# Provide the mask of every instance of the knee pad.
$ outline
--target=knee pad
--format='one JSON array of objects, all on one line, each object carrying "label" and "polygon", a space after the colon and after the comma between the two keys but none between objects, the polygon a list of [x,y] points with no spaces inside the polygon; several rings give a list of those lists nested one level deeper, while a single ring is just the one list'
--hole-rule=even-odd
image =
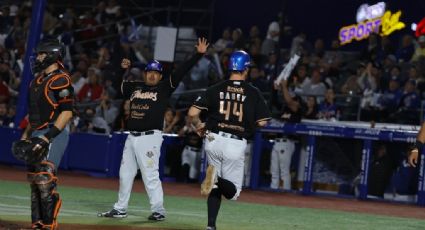
[{"label": "knee pad", "polygon": [[48,161],[44,161],[40,163],[32,166],[31,166],[28,171],[27,179],[30,183],[31,184],[41,185],[45,184],[56,183],[57,180],[55,167],[54,164]]},{"label": "knee pad", "polygon": [[62,203],[59,194],[55,190],[57,181],[56,172],[54,164],[48,161],[44,161],[36,165],[33,171],[29,173],[28,178],[30,180],[31,184],[37,187],[39,194],[39,200],[43,229],[55,229],[57,226],[56,219],[60,208]]}]

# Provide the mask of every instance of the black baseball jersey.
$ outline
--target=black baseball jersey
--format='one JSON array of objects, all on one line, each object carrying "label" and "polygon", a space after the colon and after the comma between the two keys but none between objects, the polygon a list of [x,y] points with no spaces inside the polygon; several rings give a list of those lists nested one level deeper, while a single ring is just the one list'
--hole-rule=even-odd
[{"label": "black baseball jersey", "polygon": [[58,69],[45,76],[41,75],[36,78],[30,83],[29,99],[29,120],[30,124],[33,129],[43,129],[50,123],[54,122],[62,111],[72,111],[74,104],[74,92],[69,75],[65,72],[59,69]]},{"label": "black baseball jersey", "polygon": [[245,138],[250,138],[254,133],[256,126],[256,122],[270,119],[270,113],[264,99],[259,90],[250,84],[243,81],[231,80],[227,80],[210,87],[207,89],[205,96],[198,98],[195,102],[194,106],[203,110],[208,110],[207,114],[206,129],[215,132],[221,131],[233,134]]},{"label": "black baseball jersey", "polygon": [[283,108],[282,113],[278,119],[279,119],[285,122],[292,123],[297,123],[301,122],[302,117],[305,110],[305,107],[301,97],[297,96],[295,96],[292,98],[295,102],[296,100],[300,105],[297,111],[293,111],[286,105],[283,106]]},{"label": "black baseball jersey", "polygon": [[184,63],[183,63],[173,72],[169,78],[159,82],[156,86],[147,86],[144,82],[126,81],[122,81],[121,90],[124,97],[130,99],[130,115],[127,122],[127,129],[131,131],[137,131],[141,132],[155,129],[159,130],[163,130],[164,114],[169,102],[168,99],[183,77],[197,62],[204,54],[197,53]]},{"label": "black baseball jersey", "polygon": [[165,109],[166,111],[168,104],[168,99],[173,91],[173,87],[169,81],[164,80],[160,82],[155,86],[149,86],[142,82],[123,81],[122,86],[122,92],[125,98],[130,98],[130,115],[127,122],[127,128],[131,131],[144,131],[156,129],[162,130],[163,126]]}]

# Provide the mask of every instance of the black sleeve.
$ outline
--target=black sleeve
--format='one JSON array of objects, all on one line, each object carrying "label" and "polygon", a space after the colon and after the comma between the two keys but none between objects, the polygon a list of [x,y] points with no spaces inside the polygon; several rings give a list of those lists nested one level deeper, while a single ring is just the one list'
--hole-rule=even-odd
[{"label": "black sleeve", "polygon": [[143,82],[131,81],[123,80],[121,86],[121,92],[126,99],[130,98],[131,95],[136,89],[137,88],[143,85]]},{"label": "black sleeve", "polygon": [[254,106],[255,110],[255,121],[257,122],[271,119],[271,115],[269,110],[267,106],[264,98],[260,92],[260,91],[257,90],[257,98],[256,102]]},{"label": "black sleeve", "polygon": [[190,59],[182,63],[176,70],[171,73],[170,78],[170,84],[171,88],[176,88],[187,72],[202,58],[204,54],[200,53],[196,53],[198,54],[193,55]]},{"label": "black sleeve", "polygon": [[54,78],[50,84],[49,87],[53,92],[54,97],[60,111],[73,111],[74,103],[74,90],[71,84],[71,80],[69,76],[67,74],[63,74]]},{"label": "black sleeve", "polygon": [[203,95],[198,97],[195,101],[193,105],[195,107],[202,110],[208,110],[209,106],[210,102],[209,104],[208,95],[208,89],[207,92]]}]

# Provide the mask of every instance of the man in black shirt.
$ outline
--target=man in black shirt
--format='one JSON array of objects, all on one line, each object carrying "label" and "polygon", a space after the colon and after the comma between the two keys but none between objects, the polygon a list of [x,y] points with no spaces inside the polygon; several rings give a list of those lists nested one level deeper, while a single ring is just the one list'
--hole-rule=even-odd
[{"label": "man in black shirt", "polygon": [[[244,154],[247,144],[246,138],[251,138],[257,126],[264,126],[270,118],[270,113],[259,90],[251,85],[245,82],[247,76],[250,63],[250,56],[244,51],[236,51],[231,56],[229,64],[230,75],[230,79],[212,86],[206,91],[206,95],[198,98],[193,106],[189,109],[189,114],[200,135],[206,134],[205,139],[205,149],[209,165],[207,169],[206,177],[201,186],[201,194],[208,195],[208,225],[207,230],[216,229],[216,220],[220,206],[222,194],[227,199],[236,200],[241,190],[243,178],[244,166]],[[201,122],[199,118],[202,109],[207,111],[207,119],[206,124]]]},{"label": "man in black shirt", "polygon": [[[163,127],[164,116],[168,103],[168,99],[185,74],[191,69],[206,52],[209,44],[206,39],[200,37],[196,46],[197,50],[197,54],[193,56],[174,71],[168,79],[161,81],[163,71],[161,63],[155,60],[148,63],[145,70],[144,82],[137,82],[123,81],[121,88],[124,97],[130,99],[130,114],[127,124],[127,128],[130,132],[127,138],[124,149],[120,170],[120,185],[119,189],[118,200],[111,211],[97,214],[100,217],[113,217],[120,218],[128,216],[126,212],[134,179],[138,168],[140,168],[145,187],[150,201],[152,214],[148,218],[149,220],[160,221],[165,219],[165,210],[163,206],[163,192],[158,170],[159,168],[159,162],[160,150],[163,139],[161,131]],[[131,65],[129,59],[123,59],[122,68],[127,68]]]},{"label": "man in black shirt", "polygon": [[[271,175],[271,181],[270,188],[274,189],[278,189],[280,184],[281,179],[283,182],[283,190],[291,190],[291,181],[290,168],[292,156],[295,151],[295,142],[294,137],[289,136],[285,135],[278,135],[274,140],[274,144],[271,153],[270,169]],[[288,88],[288,84],[287,80],[283,80],[281,83],[284,102],[285,102],[282,113],[277,119],[281,121],[287,123],[300,123],[303,113],[303,105],[301,97],[294,94],[290,92]]]}]

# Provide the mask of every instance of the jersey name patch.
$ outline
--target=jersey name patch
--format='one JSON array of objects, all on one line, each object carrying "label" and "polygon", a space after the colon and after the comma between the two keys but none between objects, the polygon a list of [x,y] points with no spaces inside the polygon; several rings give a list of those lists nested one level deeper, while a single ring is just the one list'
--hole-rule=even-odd
[{"label": "jersey name patch", "polygon": [[157,101],[157,92],[143,92],[142,94],[141,90],[137,90],[131,95],[130,99],[131,101],[135,99],[135,98],[142,99],[148,99],[153,101]]}]

